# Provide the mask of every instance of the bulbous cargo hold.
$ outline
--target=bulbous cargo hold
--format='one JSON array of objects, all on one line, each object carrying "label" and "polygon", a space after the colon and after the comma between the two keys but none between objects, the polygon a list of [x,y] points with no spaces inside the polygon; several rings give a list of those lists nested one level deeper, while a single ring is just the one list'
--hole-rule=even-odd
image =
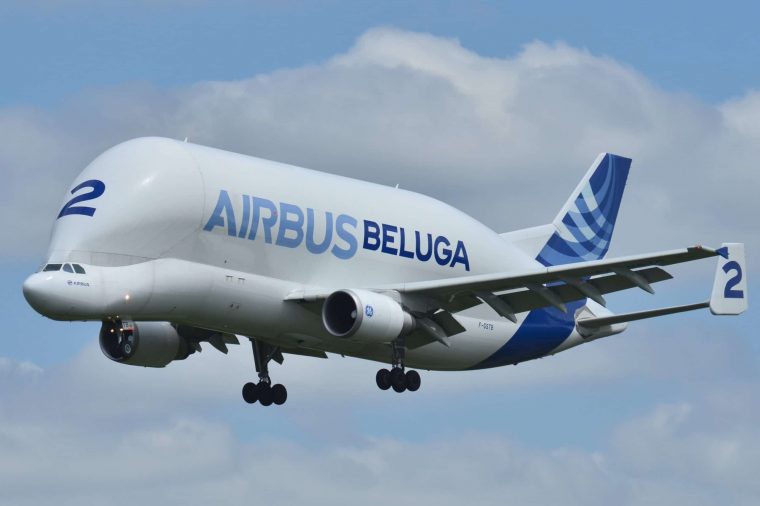
[{"label": "bulbous cargo hold", "polygon": [[141,138],[122,143],[108,150],[93,160],[73,182],[61,205],[61,210],[54,223],[48,257],[90,265],[109,267],[129,265],[164,257],[180,257],[199,227],[205,196],[202,176],[199,167],[183,143],[160,138]]},{"label": "bulbous cargo hold", "polygon": [[511,263],[502,252],[513,247],[476,220],[443,202],[417,193],[169,139],[150,137],[126,141],[101,154],[73,181],[61,204],[62,213],[56,218],[47,260],[107,267],[124,266],[161,258],[174,258],[297,282],[309,278],[312,283],[333,286],[370,286],[395,281],[426,280],[513,269],[531,261],[514,254]]}]

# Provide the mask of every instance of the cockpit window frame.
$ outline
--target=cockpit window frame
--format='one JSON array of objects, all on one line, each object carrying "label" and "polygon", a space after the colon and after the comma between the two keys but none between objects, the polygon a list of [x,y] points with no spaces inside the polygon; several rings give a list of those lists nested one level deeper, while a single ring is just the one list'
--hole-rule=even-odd
[{"label": "cockpit window frame", "polygon": [[62,268],[63,271],[72,274],[74,274],[74,270],[70,263],[65,263]]},{"label": "cockpit window frame", "polygon": [[60,263],[50,263],[48,264],[47,264],[43,267],[42,272],[55,272],[60,271],[64,264]]},{"label": "cockpit window frame", "polygon": [[79,264],[72,264],[73,270],[74,268],[75,273],[80,274],[86,274],[86,270]]}]

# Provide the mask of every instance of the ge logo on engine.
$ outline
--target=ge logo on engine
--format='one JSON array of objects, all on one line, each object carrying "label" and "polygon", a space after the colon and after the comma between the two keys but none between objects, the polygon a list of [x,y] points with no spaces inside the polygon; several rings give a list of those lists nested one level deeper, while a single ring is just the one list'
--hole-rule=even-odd
[{"label": "ge logo on engine", "polygon": [[371,305],[367,305],[365,308],[365,314],[366,316],[371,318],[374,314],[374,310],[372,306]]}]

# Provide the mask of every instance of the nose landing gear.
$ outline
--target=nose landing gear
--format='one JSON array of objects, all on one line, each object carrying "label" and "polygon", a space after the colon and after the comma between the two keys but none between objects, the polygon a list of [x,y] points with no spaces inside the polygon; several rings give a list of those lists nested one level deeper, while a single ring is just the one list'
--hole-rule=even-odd
[{"label": "nose landing gear", "polygon": [[249,338],[251,342],[254,358],[255,367],[259,377],[259,383],[247,382],[242,389],[242,396],[246,403],[253,404],[257,402],[264,406],[270,406],[271,404],[280,405],[284,404],[287,399],[287,390],[285,386],[281,384],[272,385],[268,369],[268,365],[269,361],[274,359],[277,363],[282,363],[283,359],[280,349],[258,341],[253,338]]}]

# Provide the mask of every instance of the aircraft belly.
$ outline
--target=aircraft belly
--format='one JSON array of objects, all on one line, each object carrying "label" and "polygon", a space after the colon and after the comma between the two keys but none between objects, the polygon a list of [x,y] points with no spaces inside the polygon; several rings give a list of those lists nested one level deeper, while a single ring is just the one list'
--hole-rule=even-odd
[{"label": "aircraft belly", "polygon": [[[149,305],[140,313],[131,315],[136,318],[162,319],[261,338],[273,344],[302,347],[387,363],[391,361],[389,344],[356,342],[332,336],[325,331],[318,311],[305,304],[281,300],[295,285],[289,282],[184,261],[156,260],[156,288]],[[490,319],[476,316],[477,312],[469,312],[472,316],[457,315],[458,320],[467,331],[449,337],[449,347],[437,341],[406,351],[406,363],[411,367],[438,370],[457,370],[493,367],[521,362],[549,354],[564,343],[574,328],[574,309],[580,302],[571,304],[567,315],[551,307],[519,315],[517,325],[505,319]]]},{"label": "aircraft belly", "polygon": [[585,300],[579,300],[567,304],[567,313],[552,307],[541,308],[529,312],[512,337],[494,353],[481,362],[471,368],[476,369],[495,367],[517,363],[545,356],[557,351],[574,334],[575,326],[575,311],[584,305]]},{"label": "aircraft belly", "polygon": [[[409,367],[432,370],[466,370],[471,369],[482,363],[501,349],[510,336],[515,333],[518,326],[508,321],[496,321],[467,318],[458,318],[467,331],[452,337],[449,348],[437,341],[406,351],[406,365]],[[315,334],[323,334],[320,320],[316,317],[313,322],[313,334],[302,334],[290,332],[265,338],[269,343],[284,346],[302,346],[323,351],[390,364],[391,353],[389,344],[355,342],[331,336],[314,337]]]}]

